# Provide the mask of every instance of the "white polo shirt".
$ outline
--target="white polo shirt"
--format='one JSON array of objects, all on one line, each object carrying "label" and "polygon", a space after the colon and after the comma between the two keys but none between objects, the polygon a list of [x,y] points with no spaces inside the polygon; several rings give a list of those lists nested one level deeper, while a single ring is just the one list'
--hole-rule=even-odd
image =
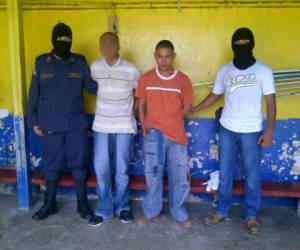
[{"label": "white polo shirt", "polygon": [[96,105],[95,117],[92,128],[95,132],[112,133],[137,133],[136,121],[133,112],[133,106],[134,100],[133,91],[136,87],[140,73],[135,65],[127,61],[120,56],[116,63],[112,66],[109,66],[104,58],[98,60],[92,63],[91,68],[91,75],[94,80],[98,82],[97,104]]},{"label": "white polo shirt", "polygon": [[232,61],[225,65],[220,69],[217,75],[213,93],[219,95],[225,93],[225,102],[220,121],[221,125],[227,129],[236,132],[245,133],[258,132],[262,130],[263,126],[262,99],[263,95],[275,94],[275,91],[273,73],[271,69],[260,61],[256,61],[256,63],[244,70],[240,70],[234,66]]}]

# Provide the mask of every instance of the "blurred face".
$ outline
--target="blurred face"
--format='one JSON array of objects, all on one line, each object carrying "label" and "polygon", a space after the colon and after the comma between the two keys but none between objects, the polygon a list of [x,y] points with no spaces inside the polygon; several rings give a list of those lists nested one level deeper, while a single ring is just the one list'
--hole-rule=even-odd
[{"label": "blurred face", "polygon": [[169,71],[173,69],[172,66],[174,60],[176,56],[176,54],[172,49],[166,48],[159,48],[155,51],[154,55],[158,68],[160,72]]},{"label": "blurred face", "polygon": [[119,44],[117,40],[114,36],[110,35],[104,35],[100,40],[100,51],[103,56],[106,60],[110,60],[115,58],[119,56],[118,55],[120,48]]}]

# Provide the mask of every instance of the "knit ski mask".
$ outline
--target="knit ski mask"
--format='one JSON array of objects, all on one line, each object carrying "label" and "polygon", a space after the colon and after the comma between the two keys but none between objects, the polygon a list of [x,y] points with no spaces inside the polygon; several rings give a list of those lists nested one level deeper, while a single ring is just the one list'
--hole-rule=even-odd
[{"label": "knit ski mask", "polygon": [[[255,45],[254,37],[252,32],[247,28],[241,28],[237,30],[236,30],[232,37],[232,48],[234,53],[234,57],[233,62],[234,66],[241,70],[244,70],[253,65],[256,61],[252,54],[252,51]],[[250,42],[246,44],[240,45],[236,45],[235,42],[239,40],[249,40]]]},{"label": "knit ski mask", "polygon": [[70,49],[71,49],[72,42],[62,41],[58,41],[57,39],[58,37],[67,36],[71,38],[72,38],[72,32],[70,27],[63,23],[59,23],[53,28],[52,35],[52,43],[54,47],[53,50],[54,53],[62,59],[65,60],[67,60],[71,55]]}]

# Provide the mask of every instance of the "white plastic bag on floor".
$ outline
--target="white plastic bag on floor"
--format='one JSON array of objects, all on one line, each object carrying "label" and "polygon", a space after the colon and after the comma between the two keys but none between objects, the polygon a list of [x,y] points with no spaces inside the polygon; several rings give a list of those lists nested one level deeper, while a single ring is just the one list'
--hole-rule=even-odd
[{"label": "white plastic bag on floor", "polygon": [[203,183],[203,185],[207,185],[206,190],[208,192],[212,191],[213,190],[218,190],[219,180],[219,170],[217,170],[211,173],[210,174],[210,178],[207,182]]}]

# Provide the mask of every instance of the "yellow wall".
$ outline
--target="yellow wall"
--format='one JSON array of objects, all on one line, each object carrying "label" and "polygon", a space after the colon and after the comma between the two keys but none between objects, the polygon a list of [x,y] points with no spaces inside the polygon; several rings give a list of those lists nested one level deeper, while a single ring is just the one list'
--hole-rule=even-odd
[{"label": "yellow wall", "polygon": [[9,110],[11,113],[12,109],[12,100],[10,84],[9,65],[9,61],[8,32],[8,28],[7,15],[5,11],[0,11],[0,65],[0,108],[4,108]]},{"label": "yellow wall", "polygon": [[[116,13],[119,17],[119,34],[122,48],[121,53],[125,58],[136,64],[143,73],[154,66],[153,53],[155,44],[162,39],[169,39],[173,41],[177,52],[176,66],[190,77],[193,83],[210,81],[214,80],[218,68],[232,58],[232,54],[230,42],[232,33],[239,27],[248,26],[254,33],[256,41],[256,47],[254,51],[256,58],[271,66],[274,70],[279,69],[300,68],[300,24],[299,20],[300,8],[220,8],[216,9],[199,8],[195,9],[184,9],[180,12],[175,9],[117,9]],[[26,67],[27,86],[29,86],[35,56],[51,50],[51,29],[59,21],[65,22],[71,26],[73,31],[73,51],[84,54],[89,63],[101,56],[98,50],[98,38],[101,33],[107,30],[107,16],[113,13],[109,10],[24,10],[24,22]],[[6,107],[11,111],[11,101],[7,94],[9,89],[8,72],[9,68],[8,59],[7,22],[5,12],[0,10],[0,29],[1,33],[0,44],[1,65],[0,72],[1,89],[0,102],[0,108]],[[278,118],[283,119],[300,116],[299,108],[300,96],[278,99]],[[196,104],[212,90],[207,87],[196,87],[195,90]],[[93,96],[86,94],[86,108],[89,113],[94,113],[95,100]],[[198,117],[214,117],[214,110],[222,103],[219,103],[203,112],[195,114]]]}]

